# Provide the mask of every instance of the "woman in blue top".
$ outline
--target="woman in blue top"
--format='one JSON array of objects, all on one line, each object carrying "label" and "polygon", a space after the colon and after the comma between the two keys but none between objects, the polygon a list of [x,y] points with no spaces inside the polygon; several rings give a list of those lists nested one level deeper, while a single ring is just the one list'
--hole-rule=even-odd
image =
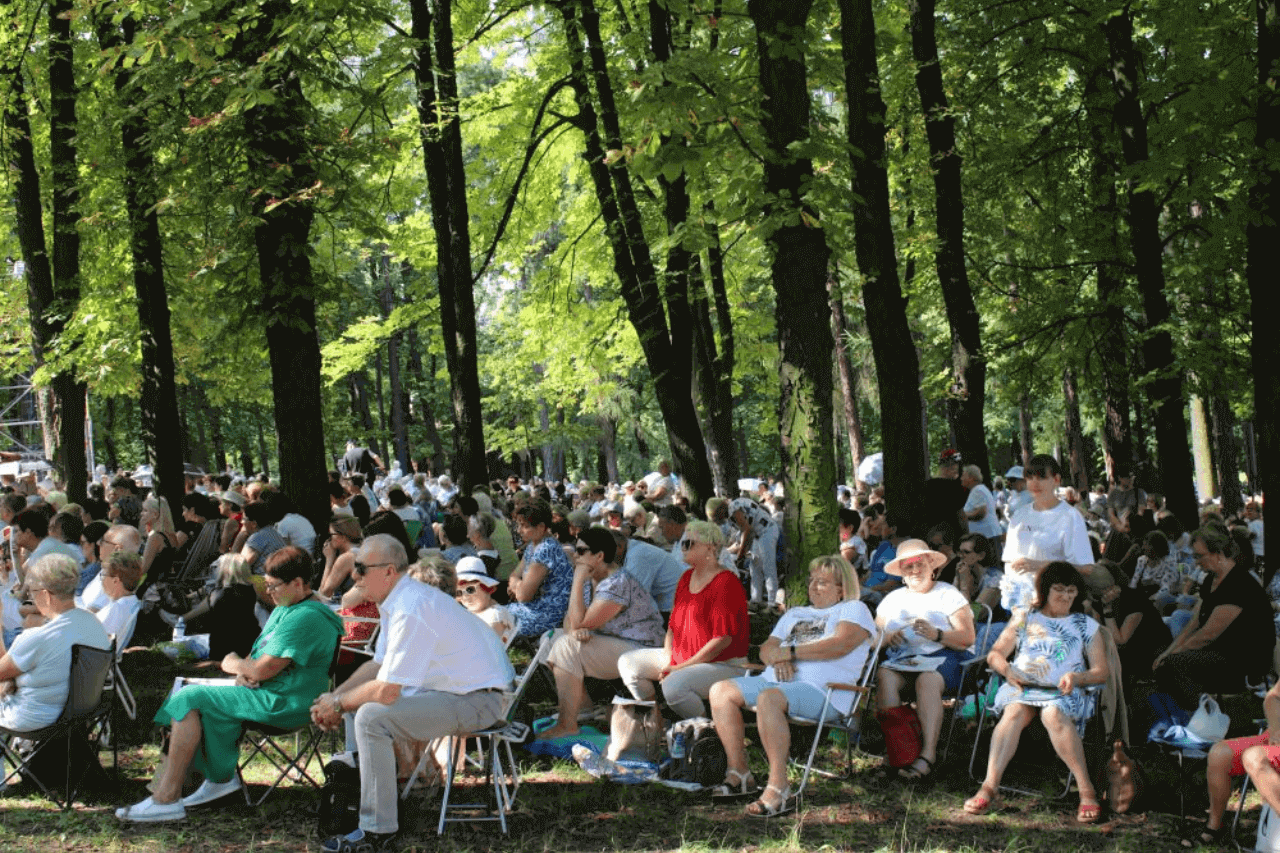
[{"label": "woman in blue top", "polygon": [[550,506],[545,500],[534,498],[515,510],[517,530],[525,545],[524,558],[507,581],[511,602],[507,607],[519,621],[519,636],[538,636],[561,625],[567,612],[574,571],[563,549],[554,537],[549,534],[552,520]]}]

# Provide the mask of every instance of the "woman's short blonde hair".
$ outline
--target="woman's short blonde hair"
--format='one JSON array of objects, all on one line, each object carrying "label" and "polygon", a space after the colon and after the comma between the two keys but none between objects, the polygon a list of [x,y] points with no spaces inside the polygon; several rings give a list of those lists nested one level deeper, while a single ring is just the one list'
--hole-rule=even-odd
[{"label": "woman's short blonde hair", "polygon": [[437,550],[427,550],[422,553],[418,562],[410,566],[407,570],[409,576],[423,583],[437,588],[451,596],[455,594],[457,583],[456,568]]},{"label": "woman's short blonde hair", "polygon": [[66,600],[73,599],[80,576],[79,567],[75,560],[65,554],[50,554],[39,559],[28,569],[26,584],[29,591],[45,589],[55,598]]},{"label": "woman's short blonde hair", "polygon": [[685,532],[684,537],[693,541],[712,545],[717,549],[723,548],[724,542],[724,536],[719,526],[706,521],[695,520],[688,523]]},{"label": "woman's short blonde hair", "polygon": [[224,554],[218,558],[216,571],[217,585],[221,587],[229,587],[236,584],[252,584],[252,574],[250,565],[237,554]]},{"label": "woman's short blonde hair", "polygon": [[810,575],[818,571],[824,571],[830,573],[841,585],[841,600],[847,601],[860,599],[860,585],[855,572],[848,560],[837,554],[818,557],[812,560],[808,570]]},{"label": "woman's short blonde hair", "polygon": [[358,544],[362,541],[363,535],[358,519],[351,516],[331,515],[329,522],[329,527],[352,542]]}]

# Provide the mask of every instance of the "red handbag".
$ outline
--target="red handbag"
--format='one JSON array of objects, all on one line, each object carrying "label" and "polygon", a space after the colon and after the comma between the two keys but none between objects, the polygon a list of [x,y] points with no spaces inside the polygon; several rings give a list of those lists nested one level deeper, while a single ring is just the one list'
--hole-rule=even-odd
[{"label": "red handbag", "polygon": [[923,736],[919,718],[914,708],[909,703],[892,708],[876,711],[876,717],[884,735],[886,750],[886,759],[889,767],[902,768],[910,765],[920,756],[923,745]]}]

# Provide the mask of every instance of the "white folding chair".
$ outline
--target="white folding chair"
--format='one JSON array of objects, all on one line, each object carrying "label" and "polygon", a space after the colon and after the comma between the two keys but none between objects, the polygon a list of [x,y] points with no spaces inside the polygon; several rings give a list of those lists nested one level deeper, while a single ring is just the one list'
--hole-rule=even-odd
[{"label": "white folding chair", "polygon": [[123,656],[124,650],[130,641],[135,630],[139,611],[135,611],[133,615],[127,620],[117,636],[113,638],[115,645],[115,653],[105,690],[114,692],[122,708],[131,720],[136,720],[136,703],[130,687],[120,667],[120,662]]},{"label": "white folding chair", "polygon": [[[542,638],[533,659],[516,681],[513,690],[504,696],[503,718],[493,726],[475,732],[461,732],[448,739],[447,760],[443,775],[444,783],[437,830],[438,835],[443,834],[446,822],[475,822],[498,821],[504,834],[508,832],[507,815],[511,810],[521,781],[511,744],[524,742],[529,736],[529,726],[513,719],[521,699],[531,679],[550,653],[553,631],[548,631]],[[465,739],[472,738],[487,739],[488,758],[485,764],[493,794],[493,802],[467,803],[450,802],[459,762],[456,750]],[[426,750],[401,792],[401,800],[405,799],[424,770],[432,752]],[[465,812],[468,816],[452,816],[451,812]]]},{"label": "white folding chair", "polygon": [[[809,776],[813,773],[829,778],[839,778],[839,774],[832,773],[815,768],[814,764],[824,730],[844,732],[845,736],[846,766],[850,773],[852,769],[853,750],[861,735],[861,702],[868,692],[876,670],[885,633],[879,630],[870,648],[861,673],[855,683],[828,683],[823,708],[816,720],[789,714],[788,719],[795,726],[814,726],[813,740],[804,763],[802,778],[794,794],[798,801],[805,789]],[[827,712],[832,706],[833,695],[839,692],[849,692],[854,695],[849,712],[828,718]],[[793,764],[801,766],[798,760],[792,759]]]}]

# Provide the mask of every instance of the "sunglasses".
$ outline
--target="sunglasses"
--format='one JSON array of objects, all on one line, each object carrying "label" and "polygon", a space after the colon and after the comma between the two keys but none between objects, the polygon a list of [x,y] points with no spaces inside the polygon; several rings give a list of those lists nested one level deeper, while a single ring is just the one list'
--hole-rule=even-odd
[{"label": "sunglasses", "polygon": [[591,552],[588,546],[582,545],[577,545],[575,548],[576,553],[580,556],[583,556]]},{"label": "sunglasses", "polygon": [[393,566],[396,565],[392,563],[372,564],[367,564],[357,561],[354,565],[353,571],[355,575],[363,577],[367,574],[370,569],[381,567]]},{"label": "sunglasses", "polygon": [[686,552],[694,546],[703,543],[687,538],[681,541],[681,550]]},{"label": "sunglasses", "polygon": [[465,587],[460,587],[455,590],[455,598],[461,597],[465,595],[474,595],[479,589],[478,585],[473,584]]}]

